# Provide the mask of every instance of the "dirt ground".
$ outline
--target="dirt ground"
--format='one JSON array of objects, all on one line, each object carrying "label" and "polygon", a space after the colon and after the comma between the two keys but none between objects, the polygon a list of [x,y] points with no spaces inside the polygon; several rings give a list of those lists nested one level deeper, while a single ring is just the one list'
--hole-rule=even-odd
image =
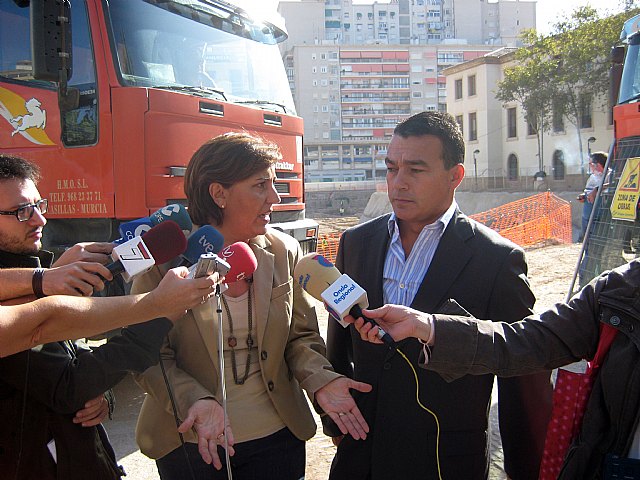
[{"label": "dirt ground", "polygon": [[[529,276],[537,300],[535,311],[540,312],[557,302],[565,300],[580,249],[580,244],[554,245],[528,250]],[[129,378],[116,387],[118,403],[114,419],[105,423],[119,459],[129,474],[128,477],[136,480],[155,480],[159,478],[153,462],[138,451],[134,439],[135,420],[144,395]],[[317,433],[307,444],[307,463],[306,480],[325,480],[328,476],[329,467],[335,450],[329,438],[323,435],[320,426]],[[356,217],[326,217],[319,220],[321,227],[320,233],[327,233],[331,231],[338,231],[358,222]],[[506,478],[501,466],[502,456],[498,435],[493,434],[492,439],[492,453],[493,459],[490,479],[501,480]],[[326,331],[326,315],[320,315],[320,330],[323,336]],[[497,422],[494,407],[492,413],[492,424],[495,428]]]}]

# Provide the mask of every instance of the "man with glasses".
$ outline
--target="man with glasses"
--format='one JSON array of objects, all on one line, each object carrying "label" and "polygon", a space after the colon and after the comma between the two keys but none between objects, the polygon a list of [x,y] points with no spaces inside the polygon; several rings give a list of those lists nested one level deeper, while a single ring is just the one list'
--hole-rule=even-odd
[{"label": "man with glasses", "polygon": [[[90,474],[94,480],[111,480],[120,478],[122,473],[100,422],[110,412],[104,394],[130,371],[141,372],[157,362],[160,345],[173,323],[164,317],[149,322],[123,329],[121,334],[92,351],[80,344],[67,341],[44,344],[23,352],[0,359],[0,469],[3,478],[22,479],[85,479]],[[103,282],[96,273],[111,279],[109,271],[100,263],[75,262],[56,269],[45,269],[51,265],[52,254],[42,250],[42,238],[47,201],[42,198],[36,186],[39,176],[38,166],[20,158],[0,154],[0,268],[35,268],[32,278],[32,290],[38,298],[55,291],[55,286],[47,283],[66,270],[75,294],[90,295],[94,288],[103,288]],[[91,253],[82,246],[68,253],[66,260],[85,257]]]},{"label": "man with glasses", "polygon": [[[63,254],[55,264],[51,265],[53,254],[41,250],[42,229],[46,223],[44,216],[48,208],[48,201],[40,196],[36,186],[39,176],[36,167],[28,162],[13,157],[1,156],[0,164],[0,268],[34,268],[33,278],[22,276],[23,282],[4,283],[0,288],[0,298],[6,299],[31,294],[33,288],[37,289],[34,293],[39,296],[58,294],[82,295],[89,296],[94,292],[104,289],[103,278],[111,278],[107,269],[102,264],[107,262],[113,245],[109,243],[88,243],[76,245]],[[58,267],[45,271],[41,269],[42,265]]]}]

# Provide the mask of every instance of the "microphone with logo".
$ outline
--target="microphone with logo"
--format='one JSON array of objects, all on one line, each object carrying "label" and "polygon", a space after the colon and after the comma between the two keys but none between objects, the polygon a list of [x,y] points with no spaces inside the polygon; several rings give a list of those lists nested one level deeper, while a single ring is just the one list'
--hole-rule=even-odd
[{"label": "microphone with logo", "polygon": [[192,233],[187,240],[187,247],[185,251],[182,255],[182,261],[181,266],[190,267],[198,262],[202,254],[218,254],[224,243],[224,239],[221,233],[211,225],[204,225]]},{"label": "microphone with logo", "polygon": [[217,271],[223,278],[225,284],[233,283],[243,279],[249,279],[255,271],[257,267],[257,260],[254,253],[246,243],[242,242],[236,242],[222,250],[219,256],[213,253],[205,253],[201,255],[198,261],[194,266],[190,268],[190,278],[197,278],[210,275]]},{"label": "microphone with logo", "polygon": [[133,277],[149,270],[156,264],[162,264],[183,253],[186,248],[187,242],[180,227],[174,221],[164,221],[143,234],[114,247],[111,256],[114,261],[106,266],[114,276],[120,274],[126,282],[130,282]]},{"label": "microphone with logo", "polygon": [[373,320],[363,315],[362,308],[368,308],[368,301],[366,291],[362,288],[346,274],[342,274],[333,264],[322,255],[315,253],[311,253],[302,257],[294,269],[294,278],[304,290],[318,300],[324,302],[326,309],[344,328],[349,325],[343,320],[347,314],[357,318],[362,318],[367,322],[379,328],[378,337],[391,348],[396,344],[393,338],[387,333]]},{"label": "microphone with logo", "polygon": [[236,242],[223,249],[220,253],[220,257],[230,265],[230,269],[225,276],[225,283],[231,283],[245,279],[249,280],[257,268],[257,260],[251,248],[245,242]]},{"label": "microphone with logo", "polygon": [[155,226],[167,220],[174,221],[183,231],[188,232],[192,229],[192,223],[190,217],[185,207],[179,204],[171,204],[158,210],[149,216],[127,222],[123,222],[119,227],[119,231],[121,238],[116,240],[114,243],[119,244],[123,243],[137,236],[140,236]]}]

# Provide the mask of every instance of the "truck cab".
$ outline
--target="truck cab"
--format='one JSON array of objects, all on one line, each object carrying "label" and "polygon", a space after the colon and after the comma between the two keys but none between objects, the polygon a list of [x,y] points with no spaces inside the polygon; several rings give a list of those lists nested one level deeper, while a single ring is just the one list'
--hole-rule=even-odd
[{"label": "truck cab", "polygon": [[[0,152],[22,156],[37,163],[42,171],[41,194],[49,199],[46,247],[56,250],[79,241],[117,239],[120,222],[142,217],[169,204],[184,203],[183,176],[191,155],[206,140],[229,131],[249,131],[277,144],[284,157],[276,169],[276,186],[282,202],[274,207],[273,226],[298,238],[305,252],[315,250],[318,225],[305,217],[302,147],[303,122],[296,113],[277,43],[287,38],[285,30],[274,23],[253,18],[242,9],[221,0],[157,0],[0,0]],[[47,22],[59,23],[65,17],[70,27],[58,34],[48,34]],[[69,47],[63,62],[56,58]],[[67,10],[51,11],[59,5]]]}]

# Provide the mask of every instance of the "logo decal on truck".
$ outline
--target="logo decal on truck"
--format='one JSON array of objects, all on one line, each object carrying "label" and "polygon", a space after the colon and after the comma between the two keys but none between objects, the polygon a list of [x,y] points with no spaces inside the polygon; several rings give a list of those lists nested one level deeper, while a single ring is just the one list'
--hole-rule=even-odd
[{"label": "logo decal on truck", "polygon": [[41,102],[36,98],[25,99],[11,91],[0,87],[0,116],[7,120],[12,129],[11,136],[19,134],[31,142],[40,145],[54,145],[54,142],[49,138],[44,130],[46,126],[46,112],[42,107]]}]

